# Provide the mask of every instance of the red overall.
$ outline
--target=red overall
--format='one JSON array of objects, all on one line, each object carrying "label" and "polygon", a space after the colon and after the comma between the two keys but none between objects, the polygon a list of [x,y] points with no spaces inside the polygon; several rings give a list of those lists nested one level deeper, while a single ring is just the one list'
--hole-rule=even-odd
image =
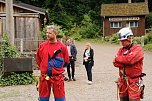
[{"label": "red overall", "polygon": [[[50,44],[49,41],[46,41],[41,44],[38,49],[36,55],[36,61],[38,65],[40,68],[41,74],[40,78],[39,95],[39,101],[49,101],[50,94],[51,88],[53,89],[54,97],[55,97],[55,101],[65,101],[64,81],[64,74],[63,76],[64,69],[64,65],[68,64],[69,62],[69,58],[67,49],[65,45],[63,44],[58,40],[57,43],[53,44]],[[61,49],[61,52],[54,58],[52,58],[52,57],[57,50],[58,50]]]},{"label": "red overall", "polygon": [[[119,50],[116,57],[115,58],[114,63],[113,61],[114,66],[119,68],[119,74],[120,78],[119,79],[119,91],[120,91],[119,93],[120,97],[126,97],[126,96],[130,99],[140,100],[140,95],[139,84],[138,86],[139,82],[139,78],[138,77],[142,72],[143,61],[144,55],[142,48],[137,45],[132,45],[129,49],[121,48]],[[126,79],[124,80],[123,76],[124,72],[126,75]]]}]

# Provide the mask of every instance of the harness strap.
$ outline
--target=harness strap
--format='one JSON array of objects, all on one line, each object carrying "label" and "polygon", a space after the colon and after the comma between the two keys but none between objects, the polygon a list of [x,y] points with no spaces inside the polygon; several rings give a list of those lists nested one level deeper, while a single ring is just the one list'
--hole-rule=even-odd
[{"label": "harness strap", "polygon": [[125,79],[127,85],[126,89],[124,91],[120,91],[119,87],[117,85],[118,89],[118,92],[122,94],[126,92],[129,87],[132,91],[133,91],[137,93],[138,93],[140,89],[138,89],[138,91],[134,89],[131,87],[130,86],[128,80],[128,78]]},{"label": "harness strap", "polygon": [[57,50],[56,50],[51,58],[49,54],[48,55],[48,61],[51,63],[49,64],[48,65],[48,76],[51,77],[52,77],[52,69],[54,62],[54,60],[58,54],[62,52],[62,48],[61,48]]}]

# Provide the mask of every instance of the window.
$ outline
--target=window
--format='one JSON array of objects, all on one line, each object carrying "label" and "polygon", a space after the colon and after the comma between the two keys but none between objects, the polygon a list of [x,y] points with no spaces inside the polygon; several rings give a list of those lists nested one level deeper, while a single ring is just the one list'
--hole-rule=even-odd
[{"label": "window", "polygon": [[133,21],[129,22],[129,27],[138,27],[138,22],[136,21]]},{"label": "window", "polygon": [[122,27],[122,23],[120,22],[110,22],[110,28],[121,28]]}]

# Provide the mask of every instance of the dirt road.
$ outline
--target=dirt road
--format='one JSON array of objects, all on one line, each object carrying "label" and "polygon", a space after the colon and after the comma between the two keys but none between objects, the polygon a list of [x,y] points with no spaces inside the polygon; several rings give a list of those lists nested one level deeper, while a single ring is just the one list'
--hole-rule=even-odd
[{"label": "dirt road", "polygon": [[[94,49],[95,53],[95,65],[93,68],[93,84],[88,86],[87,81],[86,72],[84,67],[82,64],[82,56],[84,49],[85,44],[77,42],[76,44],[78,52],[77,60],[76,65],[76,77],[77,81],[65,82],[66,96],[66,100],[69,101],[118,101],[116,95],[116,85],[114,82],[118,77],[118,69],[113,67],[112,62],[115,55],[120,46],[112,45],[92,44],[92,48]],[[0,101],[37,101],[38,95],[38,94],[35,88],[35,85],[29,85],[25,86],[16,86],[6,87],[0,88]],[[151,97],[152,91],[152,79],[151,81],[152,75],[152,53],[150,52],[145,52],[144,67],[144,71],[147,75],[144,79],[145,85],[146,83],[145,93],[145,97],[143,101],[152,101],[152,95]],[[53,99],[52,95],[51,94],[51,99]],[[50,100],[53,101],[55,100]]]}]

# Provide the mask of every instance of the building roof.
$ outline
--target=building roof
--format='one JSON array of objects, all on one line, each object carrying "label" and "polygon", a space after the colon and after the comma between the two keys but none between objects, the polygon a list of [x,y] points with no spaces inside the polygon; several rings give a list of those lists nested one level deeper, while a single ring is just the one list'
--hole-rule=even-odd
[{"label": "building roof", "polygon": [[141,15],[145,15],[149,14],[148,5],[148,4],[144,2],[142,3],[124,3],[110,4],[102,4],[101,11],[101,15],[104,16],[128,16]]},{"label": "building roof", "polygon": [[[17,2],[13,2],[13,6],[16,7],[17,7],[31,11],[42,14],[46,14],[45,13],[46,10],[35,6],[23,3],[19,1],[20,2],[15,1]],[[5,1],[4,0],[0,0],[1,3],[5,3]]]}]

